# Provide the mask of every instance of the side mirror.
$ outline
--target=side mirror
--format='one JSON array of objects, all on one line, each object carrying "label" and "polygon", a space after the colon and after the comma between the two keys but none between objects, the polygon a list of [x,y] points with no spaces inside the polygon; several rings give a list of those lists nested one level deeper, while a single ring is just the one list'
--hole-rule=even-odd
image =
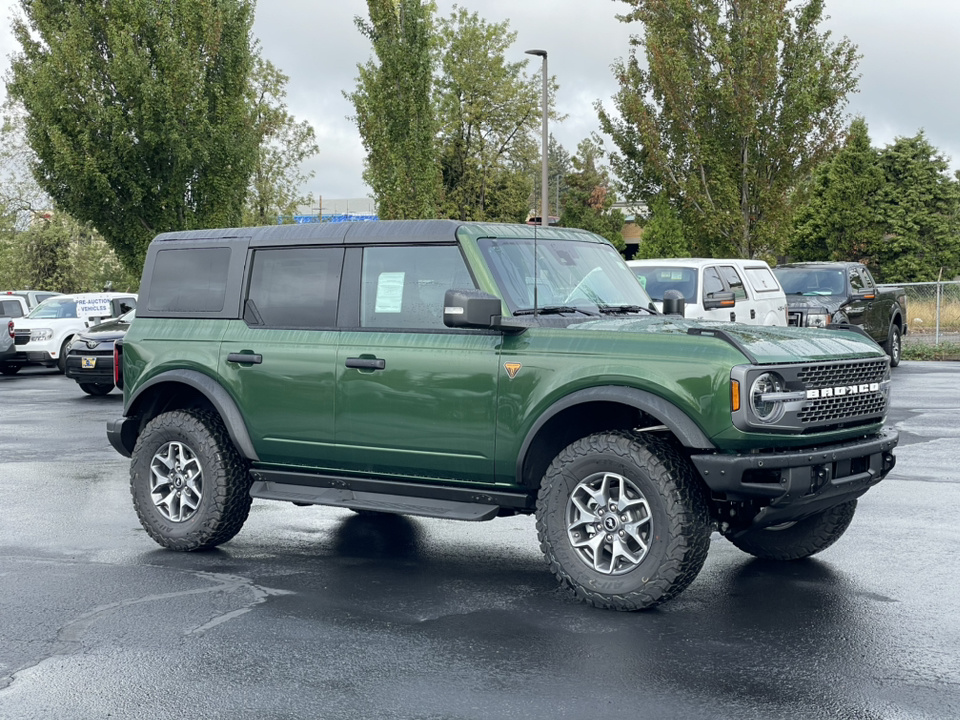
[{"label": "side mirror", "polygon": [[664,315],[678,315],[682,317],[685,315],[685,299],[683,295],[679,290],[673,289],[669,289],[663,292],[662,311]]},{"label": "side mirror", "polygon": [[871,288],[863,288],[855,291],[853,294],[856,299],[865,300],[871,300],[875,299],[876,295],[876,291]]},{"label": "side mirror", "polygon": [[502,315],[502,304],[499,298],[479,290],[473,289],[452,289],[446,291],[444,298],[443,317],[444,326],[452,328],[476,328],[499,329]]},{"label": "side mirror", "polygon": [[705,310],[735,307],[735,294],[732,292],[715,292],[707,295],[703,302],[703,306]]}]

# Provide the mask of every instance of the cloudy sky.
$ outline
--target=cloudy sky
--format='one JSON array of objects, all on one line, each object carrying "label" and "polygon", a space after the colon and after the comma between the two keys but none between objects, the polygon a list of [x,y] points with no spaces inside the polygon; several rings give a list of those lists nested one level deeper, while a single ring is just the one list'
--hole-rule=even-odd
[{"label": "cloudy sky", "polygon": [[[952,160],[952,168],[960,167],[960,0],[826,0],[827,26],[836,38],[848,36],[862,52],[860,92],[849,99],[848,111],[865,116],[875,146],[884,146],[898,136],[912,136],[924,128],[930,141]],[[307,166],[316,173],[307,190],[326,199],[366,197],[369,192],[361,178],[363,151],[355,126],[347,119],[353,109],[341,92],[355,87],[356,66],[371,57],[370,43],[354,28],[353,17],[366,14],[366,0],[259,0],[254,28],[264,55],[289,75],[288,106],[296,118],[309,120],[317,132],[320,153]],[[517,59],[525,59],[525,49],[542,48],[549,52],[549,73],[559,81],[558,106],[568,119],[550,130],[569,152],[574,152],[579,141],[599,128],[593,104],[599,99],[608,105],[617,88],[609,66],[618,58],[627,57],[629,35],[639,33],[640,27],[619,22],[614,16],[628,7],[618,0],[462,0],[458,3],[491,22],[508,21],[518,37],[512,48]],[[16,49],[7,28],[15,0],[0,0],[4,25],[0,34],[0,67],[9,67],[9,54]],[[453,10],[454,0],[437,0],[440,15],[447,16]],[[532,72],[540,58],[530,58]]]}]

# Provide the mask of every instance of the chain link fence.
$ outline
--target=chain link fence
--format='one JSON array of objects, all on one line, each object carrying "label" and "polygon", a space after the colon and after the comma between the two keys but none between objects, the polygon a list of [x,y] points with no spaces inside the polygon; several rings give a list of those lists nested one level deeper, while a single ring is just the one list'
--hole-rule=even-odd
[{"label": "chain link fence", "polygon": [[906,289],[907,299],[907,319],[909,330],[904,342],[914,344],[938,345],[943,342],[960,343],[960,281],[942,282],[902,283],[897,285]]}]

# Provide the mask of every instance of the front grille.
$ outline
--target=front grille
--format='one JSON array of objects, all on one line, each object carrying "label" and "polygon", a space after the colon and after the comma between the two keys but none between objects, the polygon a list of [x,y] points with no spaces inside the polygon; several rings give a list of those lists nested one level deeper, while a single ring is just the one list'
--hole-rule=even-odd
[{"label": "front grille", "polygon": [[798,415],[799,420],[804,423],[822,423],[842,419],[852,419],[862,417],[883,415],[886,407],[886,398],[880,394],[853,396],[817,400],[805,405]]},{"label": "front grille", "polygon": [[855,421],[861,418],[882,416],[886,411],[887,395],[882,389],[860,393],[861,386],[882,382],[887,370],[887,359],[813,365],[802,368],[797,375],[806,390],[842,389],[853,388],[856,392],[809,400],[804,403],[797,417],[801,423],[821,425],[837,421]]},{"label": "front grille", "polygon": [[15,345],[23,345],[27,344],[30,340],[30,330],[15,330]]},{"label": "front grille", "polygon": [[798,374],[798,379],[808,389],[820,389],[824,387],[831,387],[876,382],[880,382],[885,374],[887,363],[885,359],[853,363],[833,364],[821,364],[802,367]]},{"label": "front grille", "polygon": [[788,312],[787,316],[788,320],[788,326],[801,327],[803,324],[802,320],[804,315],[800,312]]}]

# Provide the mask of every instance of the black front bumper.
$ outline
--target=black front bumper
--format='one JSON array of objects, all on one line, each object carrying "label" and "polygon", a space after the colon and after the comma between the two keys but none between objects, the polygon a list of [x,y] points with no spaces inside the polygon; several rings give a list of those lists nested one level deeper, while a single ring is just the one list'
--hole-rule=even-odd
[{"label": "black front bumper", "polygon": [[[93,354],[81,355],[68,354],[66,359],[65,375],[79,383],[107,384],[114,385],[113,355]],[[82,357],[96,357],[96,364],[94,368],[82,368]]]},{"label": "black front bumper", "polygon": [[883,479],[895,466],[896,460],[893,451],[899,440],[898,430],[884,429],[879,434],[853,441],[823,447],[772,453],[727,455],[720,454],[694,455],[690,458],[710,490],[724,500],[734,502],[759,502],[765,506],[753,517],[752,528],[769,526],[800,519],[858,497]]}]

